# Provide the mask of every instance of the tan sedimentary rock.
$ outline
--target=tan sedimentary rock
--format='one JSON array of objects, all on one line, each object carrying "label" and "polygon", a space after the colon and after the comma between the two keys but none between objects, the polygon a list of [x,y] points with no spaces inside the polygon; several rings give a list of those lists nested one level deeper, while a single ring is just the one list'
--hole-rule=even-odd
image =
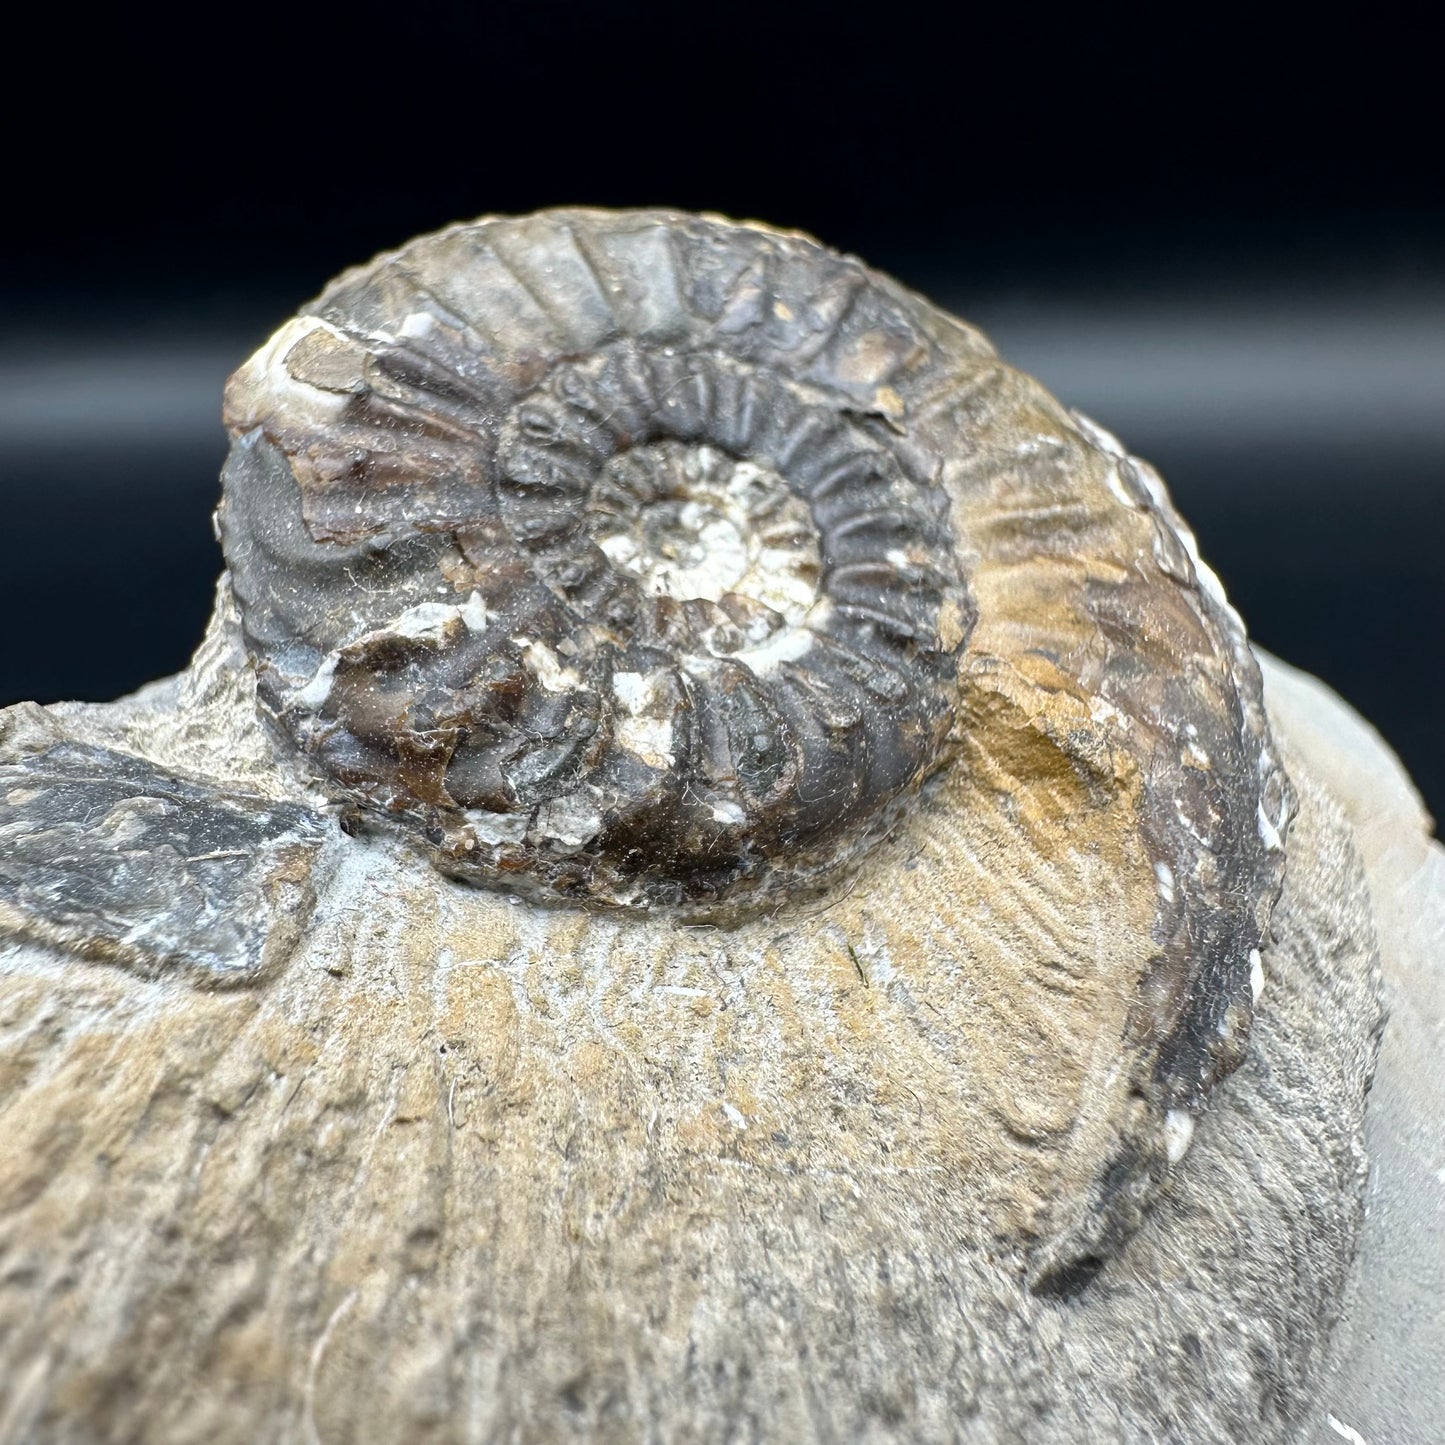
[{"label": "tan sedimentary rock", "polygon": [[[916,297],[797,238],[670,215],[564,214],[450,231],[345,278],[240,373],[228,404],[237,439],[221,519],[242,605],[224,578],[211,632],[189,673],[109,707],[23,705],[0,714],[0,1437],[53,1440],[932,1439],[1292,1439],[1309,1424],[1360,1231],[1366,1096],[1376,1049],[1380,848],[1365,879],[1340,776],[1294,713],[1277,741],[1299,797],[1270,936],[1290,802],[1242,633],[1150,473]],[[638,339],[709,358],[697,375],[767,374],[778,413],[847,444],[909,522],[903,557],[847,574],[827,530],[883,505],[831,518],[778,438],[703,455],[730,410],[607,443],[588,536],[644,600],[627,629],[587,611],[488,467],[521,470],[493,384],[502,356],[513,388],[670,390],[606,368]],[[656,260],[661,237],[683,237],[715,266],[666,316],[646,266],[608,324],[582,304],[607,277]],[[479,311],[445,303],[438,255],[503,256],[515,282],[488,352]],[[843,608],[869,605],[889,625],[847,643],[868,667],[793,678]],[[602,362],[538,345],[516,295],[556,321],[552,266]],[[649,532],[702,597],[680,599],[610,499],[616,486],[669,509]],[[859,679],[917,667],[890,705]],[[571,425],[520,410],[529,444]],[[763,553],[750,540],[761,516],[787,524]],[[821,777],[841,790],[835,819],[807,787]],[[591,281],[563,265],[568,244],[587,254]]]}]

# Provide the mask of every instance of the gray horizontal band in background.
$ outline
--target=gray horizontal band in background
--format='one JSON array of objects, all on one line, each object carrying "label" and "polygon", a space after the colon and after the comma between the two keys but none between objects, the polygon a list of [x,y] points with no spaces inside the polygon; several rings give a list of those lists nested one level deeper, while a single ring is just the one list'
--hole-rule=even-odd
[{"label": "gray horizontal band in background", "polygon": [[[1170,303],[1147,309],[1060,307],[1001,298],[965,297],[941,287],[942,299],[987,331],[1006,359],[1038,376],[1054,393],[1135,444],[1166,437],[1184,444],[1277,440],[1310,446],[1344,441],[1416,448],[1445,446],[1445,295],[1421,298],[1413,305],[1323,297],[1318,304],[1256,307]],[[0,448],[35,449],[220,444],[219,413],[223,381],[255,342],[254,335],[196,334],[128,341],[109,335],[11,339],[0,345]]]}]

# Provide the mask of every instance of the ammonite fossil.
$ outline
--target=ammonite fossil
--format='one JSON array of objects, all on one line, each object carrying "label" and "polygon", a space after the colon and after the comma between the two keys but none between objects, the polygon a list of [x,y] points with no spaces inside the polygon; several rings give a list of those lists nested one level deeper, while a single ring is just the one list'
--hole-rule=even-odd
[{"label": "ammonite fossil", "polygon": [[1171,1101],[1192,1102],[1239,1058],[1268,910],[1279,889],[1289,789],[1271,752],[1244,632],[1149,469],[996,356],[979,334],[864,266],[797,235],[676,213],[573,211],[455,226],[344,275],[231,378],[225,415],[234,438],[219,523],[265,710],[343,798],[413,828],[445,872],[558,899],[691,909],[712,917],[834,885],[942,768],[963,770],[974,806],[1026,813],[1055,781],[1054,808],[1128,809],[1156,877],[1155,951],[1132,1026],[1157,1051]]},{"label": "ammonite fossil", "polygon": [[[1445,1269],[1390,1216],[1363,1216],[1365,1099],[1379,1026],[1375,971],[1425,959],[1438,886],[1404,878],[1427,847],[1408,801],[1348,808],[1389,791],[1372,744],[1338,746],[1319,729],[1333,709],[1270,665],[1271,732],[1245,634],[1151,469],[998,357],[980,334],[862,265],[798,235],[675,212],[561,211],[453,226],[342,276],[233,375],[220,529],[227,565],[210,631],[187,672],[116,703],[0,710],[0,1437],[102,1440],[872,1439],[1288,1441],[1379,1399],[1381,1374],[1439,1354],[1432,1323],[1393,1305]],[[1423,1010],[1370,1097],[1395,1137],[1369,1158],[1391,1208],[1421,1195],[1440,1116]],[[1414,935],[1377,900],[1423,898]],[[1328,1331],[1341,1313],[1352,1331],[1326,1369]]]}]

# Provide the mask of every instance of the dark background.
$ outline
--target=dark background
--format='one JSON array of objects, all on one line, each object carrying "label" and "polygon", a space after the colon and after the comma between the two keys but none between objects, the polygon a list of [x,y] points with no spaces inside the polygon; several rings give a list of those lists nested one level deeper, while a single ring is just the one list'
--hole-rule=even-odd
[{"label": "dark background", "polygon": [[89,17],[66,7],[9,42],[4,191],[12,198],[0,261],[0,700],[109,697],[183,666],[203,627],[220,558],[208,523],[224,444],[217,413],[223,376],[336,270],[455,218],[562,203],[681,205],[797,226],[868,259],[984,326],[1004,352],[1158,464],[1257,641],[1327,680],[1377,724],[1408,764],[1438,817],[1445,808],[1441,634],[1445,614],[1445,178],[1441,165],[1441,75],[1427,9],[1297,10],[1297,18],[1162,6],[1132,17],[1081,5],[1072,10],[754,5],[392,4]]}]

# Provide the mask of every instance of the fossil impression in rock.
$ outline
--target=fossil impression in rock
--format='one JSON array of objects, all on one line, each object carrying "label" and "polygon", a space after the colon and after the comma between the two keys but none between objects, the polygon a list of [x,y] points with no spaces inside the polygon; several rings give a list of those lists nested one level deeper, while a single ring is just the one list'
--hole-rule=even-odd
[{"label": "fossil impression in rock", "polygon": [[[1077,1439],[1083,1409],[1125,1438],[1155,1438],[1179,1409],[1258,1439],[1285,1438],[1320,1360],[1297,1319],[1332,1317],[1352,1248],[1359,1117],[1374,1025],[1367,928],[1330,955],[1269,947],[1296,798],[1274,749],[1246,636],[1151,469],[1001,359],[978,333],[877,273],[802,236],[680,213],[569,211],[456,225],[343,275],[232,376],[224,403],[232,441],[217,521],[227,563],[211,633],[188,674],[108,708],[12,709],[0,738],[0,929],[8,933],[8,1027],[46,1068],[16,1065],[27,1140],[45,1161],[11,1189],[4,1246],[30,1263],[9,1309],[9,1369],[28,1371],[23,1417],[93,1438],[179,1438],[197,1419],[240,1438],[492,1438],[509,1432],[712,1438],[742,1414],[789,1438],[975,1426],[981,1438]],[[1289,1039],[1335,1008],[1352,1043],[1266,1085],[1242,1074],[1255,1008],[1274,994]],[[1305,809],[1298,877],[1343,900],[1360,893],[1319,802]],[[76,1285],[55,1237],[94,1258],[144,1257],[104,1298]],[[63,1360],[42,1348],[79,1288],[85,1327]],[[96,1058],[114,1077],[98,1116],[75,1105]],[[1274,1150],[1304,1183],[1287,1199],[1257,1160]],[[1203,1110],[1229,1127],[1187,1154]]]},{"label": "fossil impression in rock", "polygon": [[[1188,1135],[1188,1111],[1242,1056],[1267,915],[1280,889],[1288,786],[1270,751],[1255,666],[1238,623],[1149,470],[997,357],[978,334],[877,274],[804,238],[702,218],[564,212],[454,227],[342,277],[231,378],[225,412],[234,441],[218,520],[263,712],[356,817],[409,830],[443,872],[547,902],[669,909],[685,920],[782,909],[849,882],[861,859],[921,804],[959,830],[959,843],[923,865],[929,886],[986,911],[969,854],[994,820],[1011,827],[1025,886],[1061,909],[1052,862],[1067,846],[1114,876],[1137,911],[1107,924],[1123,936],[1110,966],[1046,930],[1029,945],[1066,994],[1080,978],[1128,998],[1115,1073],[1133,1098],[1099,1177],[1133,1182]],[[1134,1203],[1100,1199],[1104,1215],[1134,1219]],[[907,900],[910,929],[934,912]]]}]

